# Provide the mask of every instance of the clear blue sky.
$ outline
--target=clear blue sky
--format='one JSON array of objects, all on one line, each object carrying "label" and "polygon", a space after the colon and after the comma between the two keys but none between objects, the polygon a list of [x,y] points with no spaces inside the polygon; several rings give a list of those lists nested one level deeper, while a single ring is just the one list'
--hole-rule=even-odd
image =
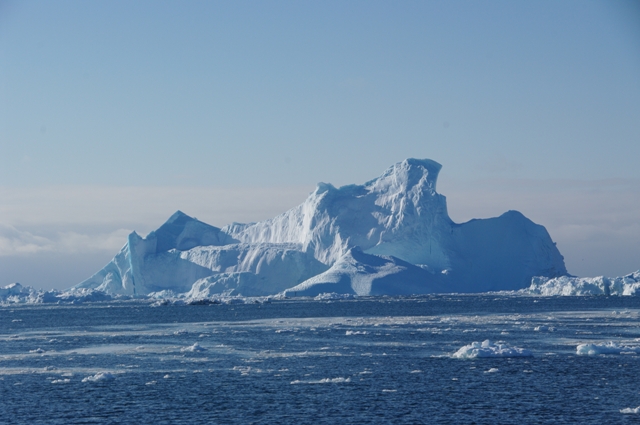
[{"label": "clear blue sky", "polygon": [[265,218],[301,202],[317,182],[361,183],[380,174],[387,166],[408,157],[431,158],[443,164],[439,188],[447,196],[454,221],[500,214],[507,209],[516,209],[548,228],[574,274],[624,274],[640,267],[640,1],[403,1],[178,2],[144,1],[0,1],[0,286],[15,281],[42,287],[69,287],[109,261],[133,228],[144,234],[158,226],[177,208],[215,225]]}]

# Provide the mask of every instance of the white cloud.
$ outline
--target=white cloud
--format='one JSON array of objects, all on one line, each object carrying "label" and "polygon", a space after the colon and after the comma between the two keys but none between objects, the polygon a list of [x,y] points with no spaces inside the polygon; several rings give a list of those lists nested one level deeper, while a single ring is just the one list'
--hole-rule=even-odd
[{"label": "white cloud", "polygon": [[27,254],[31,254],[51,249],[51,241],[43,237],[34,235],[28,232],[18,230],[12,226],[0,223],[0,256],[4,255]]}]

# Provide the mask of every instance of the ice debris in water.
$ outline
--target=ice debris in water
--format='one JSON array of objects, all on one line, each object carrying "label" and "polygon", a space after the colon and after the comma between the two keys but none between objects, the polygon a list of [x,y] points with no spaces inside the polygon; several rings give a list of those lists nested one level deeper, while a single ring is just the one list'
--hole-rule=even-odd
[{"label": "ice debris in water", "polygon": [[576,355],[589,355],[610,354],[633,353],[640,354],[640,346],[626,346],[617,344],[612,341],[605,343],[601,343],[581,344],[577,346],[576,351]]},{"label": "ice debris in water", "polygon": [[181,349],[182,352],[197,352],[206,351],[206,348],[200,346],[197,342],[192,345],[193,346],[186,347]]},{"label": "ice debris in water", "polygon": [[625,408],[620,410],[620,413],[627,414],[640,414],[640,405],[639,407],[633,408]]},{"label": "ice debris in water", "polygon": [[454,358],[467,358],[490,357],[523,357],[532,356],[532,353],[528,350],[521,348],[511,346],[505,343],[494,343],[489,340],[486,340],[481,343],[479,342],[474,342],[461,348],[456,353],[452,354]]},{"label": "ice debris in water", "polygon": [[113,380],[115,379],[114,375],[108,372],[100,372],[96,374],[82,379],[82,382],[89,382],[108,381]]}]

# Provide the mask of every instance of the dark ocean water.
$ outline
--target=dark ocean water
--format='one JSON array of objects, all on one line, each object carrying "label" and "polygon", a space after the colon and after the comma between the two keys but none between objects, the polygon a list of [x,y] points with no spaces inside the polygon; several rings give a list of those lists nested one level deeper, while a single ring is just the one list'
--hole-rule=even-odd
[{"label": "dark ocean water", "polygon": [[[576,354],[577,344],[614,342],[626,346],[640,346],[640,297],[567,297],[545,298],[482,295],[316,301],[286,300],[267,303],[197,306],[152,306],[139,302],[100,303],[74,306],[24,306],[0,308],[0,423],[51,424],[134,423],[174,424],[215,423],[226,424],[429,424],[448,423],[503,424],[544,423],[599,424],[640,423],[640,414],[620,412],[640,406],[640,356],[636,353],[582,356]],[[490,339],[530,350],[532,357],[457,359],[451,355],[465,345]]]}]

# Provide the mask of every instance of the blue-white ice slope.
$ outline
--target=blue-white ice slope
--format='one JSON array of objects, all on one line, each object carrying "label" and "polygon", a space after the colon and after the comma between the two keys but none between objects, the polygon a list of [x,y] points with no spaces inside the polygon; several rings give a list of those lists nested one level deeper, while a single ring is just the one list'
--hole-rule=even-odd
[{"label": "blue-white ice slope", "polygon": [[528,286],[533,276],[557,277],[567,274],[563,259],[544,227],[535,224],[518,212],[510,211],[496,218],[476,220],[457,225],[448,216],[445,197],[436,192],[436,184],[441,165],[431,160],[408,159],[392,166],[379,177],[362,185],[336,187],[321,182],[302,204],[272,219],[256,223],[229,225],[219,230],[177,211],[162,227],[143,238],[132,232],[126,245],[106,267],[75,287],[97,289],[113,294],[143,295],[156,292],[188,293],[190,297],[206,297],[218,294],[254,296],[280,293],[310,295],[326,292],[353,293],[360,295],[450,292],[476,292],[520,289]]}]

